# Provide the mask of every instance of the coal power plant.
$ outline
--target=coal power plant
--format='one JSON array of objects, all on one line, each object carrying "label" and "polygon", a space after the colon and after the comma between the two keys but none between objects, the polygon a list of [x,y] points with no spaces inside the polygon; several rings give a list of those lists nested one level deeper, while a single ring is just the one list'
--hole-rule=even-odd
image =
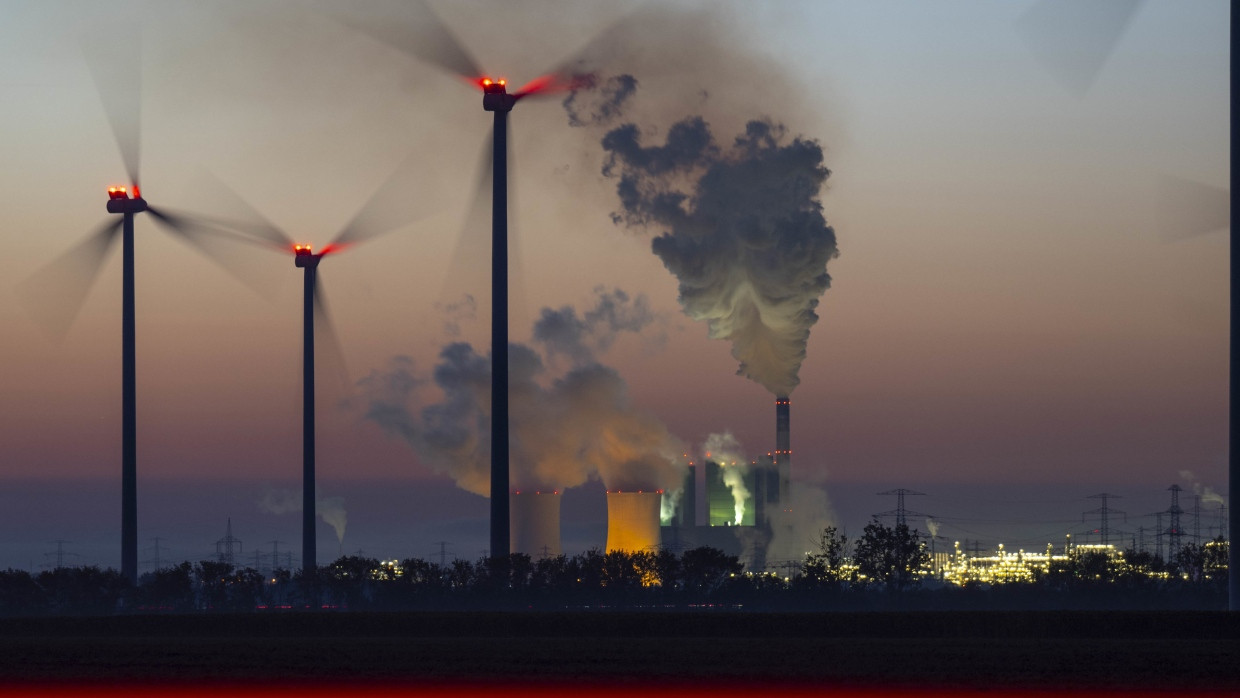
[{"label": "coal power plant", "polygon": [[[689,464],[681,493],[663,509],[672,513],[661,524],[661,545],[669,550],[681,551],[701,546],[709,546],[740,557],[749,569],[762,569],[775,560],[788,555],[770,549],[771,541],[787,519],[781,515],[791,513],[791,479],[790,398],[782,396],[776,399],[776,435],[774,451],[766,457],[747,463],[720,462],[709,458],[700,464],[693,462]],[[697,504],[699,488],[704,490],[705,510],[700,517]],[[702,483],[697,482],[701,471]]]},{"label": "coal power plant", "polygon": [[[774,551],[771,542],[792,537],[779,535],[787,527],[791,510],[791,473],[790,400],[783,396],[776,399],[775,449],[756,461],[736,462],[720,457],[685,463],[686,474],[679,490],[647,489],[643,490],[611,489],[606,491],[607,523],[605,551],[650,552],[662,549],[678,552],[707,545],[738,557],[750,569],[759,570],[799,555],[796,551]],[[510,493],[510,551],[539,559],[562,555],[561,524],[562,490],[521,489]]]}]

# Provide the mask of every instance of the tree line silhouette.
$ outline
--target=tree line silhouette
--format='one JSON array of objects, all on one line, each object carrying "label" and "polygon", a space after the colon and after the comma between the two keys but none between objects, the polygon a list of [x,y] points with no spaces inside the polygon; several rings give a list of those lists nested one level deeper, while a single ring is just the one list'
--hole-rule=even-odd
[{"label": "tree line silhouette", "polygon": [[673,551],[603,552],[593,549],[580,554],[533,559],[523,554],[439,564],[416,558],[396,562],[344,555],[311,575],[279,569],[268,573],[219,561],[184,562],[144,574],[134,586],[119,571],[91,566],[61,567],[36,574],[12,569],[0,572],[0,616],[125,614],[130,613],[271,612],[301,610],[556,610],[561,609],[718,608],[765,610],[1039,608],[1224,608],[1226,604],[1226,545],[1220,536],[1212,545],[1188,544],[1167,561],[1145,552],[1128,551],[1121,559],[1094,550],[1056,560],[1022,583],[944,585],[933,576],[924,536],[902,524],[889,527],[875,520],[852,542],[833,527],[824,530],[814,551],[784,573],[748,573],[737,557],[709,547]]}]

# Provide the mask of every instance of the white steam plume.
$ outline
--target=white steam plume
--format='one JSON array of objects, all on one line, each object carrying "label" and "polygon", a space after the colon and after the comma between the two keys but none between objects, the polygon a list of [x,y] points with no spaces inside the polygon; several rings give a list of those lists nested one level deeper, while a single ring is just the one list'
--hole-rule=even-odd
[{"label": "white steam plume", "polygon": [[734,525],[742,525],[746,504],[752,495],[745,482],[745,477],[749,472],[748,461],[738,440],[729,432],[710,434],[703,446],[704,458],[720,465],[720,473],[724,483],[730,489],[734,502]]},{"label": "white steam plume", "polygon": [[671,524],[678,510],[684,495],[684,487],[674,490],[665,490],[661,500],[660,511],[660,519],[661,525],[667,525]]},{"label": "white steam plume", "polygon": [[1199,482],[1192,471],[1185,469],[1179,471],[1180,477],[1188,481],[1194,494],[1199,495],[1203,503],[1215,503],[1221,507],[1225,505],[1224,498],[1210,487],[1206,486]]},{"label": "white steam plume", "polygon": [[334,529],[338,539],[338,543],[342,543],[347,523],[347,512],[344,507],[344,501],[342,497],[328,497],[316,500],[316,514]]},{"label": "white steam plume", "polygon": [[[302,511],[302,490],[269,489],[258,502],[259,511],[279,515]],[[317,516],[333,527],[338,538],[338,542],[342,542],[347,524],[347,512],[344,506],[344,498],[334,497],[317,498],[315,508]]]},{"label": "white steam plume", "polygon": [[804,561],[806,553],[814,551],[818,544],[823,530],[829,526],[835,525],[837,520],[823,483],[794,480],[790,489],[792,501],[773,511],[768,510],[771,527],[771,536],[766,560],[768,567],[782,562],[799,563]]}]

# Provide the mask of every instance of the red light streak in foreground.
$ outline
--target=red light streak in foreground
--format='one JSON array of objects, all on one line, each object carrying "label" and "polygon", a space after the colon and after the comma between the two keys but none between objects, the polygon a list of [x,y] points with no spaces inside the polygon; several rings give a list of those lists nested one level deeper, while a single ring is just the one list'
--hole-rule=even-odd
[{"label": "red light streak in foreground", "polygon": [[688,682],[677,680],[649,683],[624,679],[617,685],[611,681],[532,682],[519,679],[513,681],[475,682],[424,682],[411,680],[407,683],[358,681],[348,682],[329,680],[312,685],[273,680],[246,682],[180,682],[127,684],[110,682],[85,682],[38,685],[17,683],[5,686],[4,695],[13,697],[46,698],[65,696],[152,698],[174,695],[183,698],[215,698],[223,694],[233,698],[339,698],[344,695],[381,695],[385,698],[428,697],[508,696],[526,698],[549,698],[591,696],[626,698],[637,696],[644,698],[751,698],[758,695],[778,695],[790,698],[817,696],[828,698],[883,698],[901,696],[912,698],[1033,698],[1103,696],[1138,698],[1174,695],[1163,691],[1046,688],[1040,689],[1006,689],[1002,687],[979,689],[841,687],[820,684],[781,682]]}]

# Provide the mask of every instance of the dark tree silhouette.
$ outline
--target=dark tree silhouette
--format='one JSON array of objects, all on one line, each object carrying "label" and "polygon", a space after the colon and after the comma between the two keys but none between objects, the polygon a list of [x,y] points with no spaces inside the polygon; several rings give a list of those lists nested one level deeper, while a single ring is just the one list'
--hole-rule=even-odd
[{"label": "dark tree silhouette", "polygon": [[194,568],[189,562],[183,562],[177,566],[164,568],[145,574],[140,578],[137,593],[139,609],[155,610],[169,612],[185,612],[193,610],[195,606],[194,583]]},{"label": "dark tree silhouette", "polygon": [[708,547],[700,547],[683,552],[681,560],[685,590],[690,593],[709,594],[718,590],[733,576],[741,573],[744,567],[737,557],[729,555],[720,550]]},{"label": "dark tree silhouette", "polygon": [[922,572],[930,562],[929,555],[921,541],[917,530],[910,530],[906,524],[897,524],[894,528],[886,526],[873,519],[864,529],[862,537],[855,542],[854,559],[858,569],[858,579],[868,584],[881,585],[891,591],[899,591],[920,584]]},{"label": "dark tree silhouette", "polygon": [[817,551],[806,555],[802,570],[802,574],[798,579],[799,584],[813,588],[841,589],[854,579],[855,569],[847,565],[848,540],[832,525],[824,529],[820,537]]},{"label": "dark tree silhouette", "polygon": [[122,608],[122,602],[132,590],[130,583],[121,573],[113,569],[102,570],[96,566],[81,567],[62,567],[40,573],[36,580],[46,593],[49,612],[60,615],[97,615],[114,613]]}]

